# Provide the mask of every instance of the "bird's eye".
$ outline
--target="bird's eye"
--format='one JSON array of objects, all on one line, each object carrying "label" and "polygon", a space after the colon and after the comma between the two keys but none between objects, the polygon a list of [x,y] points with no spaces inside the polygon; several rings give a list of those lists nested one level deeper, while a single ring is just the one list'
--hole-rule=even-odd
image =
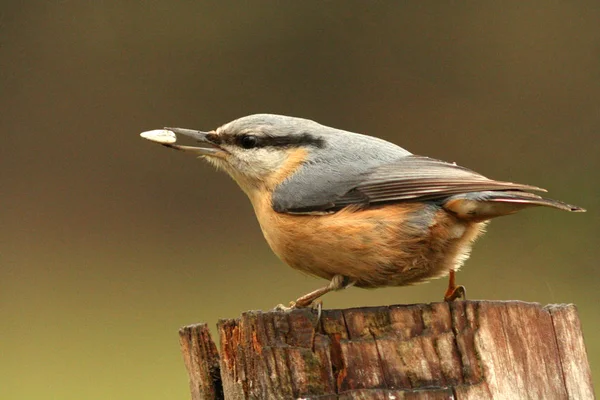
[{"label": "bird's eye", "polygon": [[242,137],[240,142],[242,147],[246,149],[249,149],[257,147],[258,143],[258,138],[255,136],[251,135],[247,135]]}]

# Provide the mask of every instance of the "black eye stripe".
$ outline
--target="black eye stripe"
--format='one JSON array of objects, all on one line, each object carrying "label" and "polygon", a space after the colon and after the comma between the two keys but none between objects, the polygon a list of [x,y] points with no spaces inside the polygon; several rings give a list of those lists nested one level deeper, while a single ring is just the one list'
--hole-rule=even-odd
[{"label": "black eye stripe", "polygon": [[314,136],[307,132],[285,136],[263,136],[247,134],[239,135],[234,135],[226,133],[216,134],[209,134],[206,136],[209,141],[217,145],[224,144],[235,145],[244,148],[283,147],[293,147],[312,146],[320,148],[325,147],[325,140]]},{"label": "black eye stripe", "polygon": [[259,137],[259,142],[262,147],[266,147],[270,146],[275,147],[296,147],[307,146],[324,147],[324,141],[308,133],[301,133],[303,134],[298,134],[286,136],[267,136]]}]

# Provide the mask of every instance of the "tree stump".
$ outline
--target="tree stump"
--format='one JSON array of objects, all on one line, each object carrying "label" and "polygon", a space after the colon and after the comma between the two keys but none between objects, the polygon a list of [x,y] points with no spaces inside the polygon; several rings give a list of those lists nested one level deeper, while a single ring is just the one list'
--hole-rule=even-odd
[{"label": "tree stump", "polygon": [[341,310],[324,310],[319,321],[315,310],[295,310],[291,312],[246,312],[239,318],[218,321],[218,330],[221,343],[219,356],[205,323],[180,329],[180,343],[189,375],[193,400],[206,399],[449,399],[593,399],[594,395],[586,351],[576,308],[572,305],[554,305],[543,307],[536,303],[483,301],[457,301],[459,302],[357,308]]}]

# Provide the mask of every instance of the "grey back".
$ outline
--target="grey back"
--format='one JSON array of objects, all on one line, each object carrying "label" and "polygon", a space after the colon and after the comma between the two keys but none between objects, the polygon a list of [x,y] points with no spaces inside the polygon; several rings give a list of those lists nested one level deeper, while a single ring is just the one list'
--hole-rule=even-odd
[{"label": "grey back", "polygon": [[324,146],[320,148],[315,147],[310,149],[308,158],[303,166],[298,169],[295,173],[276,188],[273,194],[273,207],[275,211],[281,212],[292,211],[301,212],[305,210],[315,211],[329,209],[337,199],[346,194],[364,179],[364,175],[376,168],[412,154],[408,151],[394,144],[378,138],[337,129],[321,125],[313,121],[289,117],[282,117],[291,119],[285,123],[283,128],[283,132],[305,132],[324,140]]}]

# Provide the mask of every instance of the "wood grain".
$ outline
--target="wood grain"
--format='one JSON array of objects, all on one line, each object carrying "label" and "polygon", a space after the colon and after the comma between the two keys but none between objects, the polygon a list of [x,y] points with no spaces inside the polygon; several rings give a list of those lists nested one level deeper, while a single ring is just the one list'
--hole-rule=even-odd
[{"label": "wood grain", "polygon": [[[588,362],[576,308],[572,305],[555,305],[544,307],[538,304],[520,302],[460,301],[458,302],[358,308],[342,310],[324,310],[320,320],[314,310],[296,310],[292,312],[246,312],[239,318],[219,321],[217,327],[221,342],[219,358],[204,326],[202,335],[197,336],[198,350],[190,351],[188,341],[181,341],[190,374],[192,398],[259,399],[568,399],[593,399],[594,395]],[[220,381],[215,378],[215,362],[219,359]],[[196,356],[186,358],[186,352]],[[201,392],[204,397],[193,397]]]},{"label": "wood grain", "polygon": [[180,345],[184,359],[184,362],[189,375],[191,396],[192,400],[217,399],[224,399],[221,381],[219,366],[219,356],[215,345],[210,334],[207,324],[197,324],[195,325],[187,326],[180,329],[179,334]]}]

